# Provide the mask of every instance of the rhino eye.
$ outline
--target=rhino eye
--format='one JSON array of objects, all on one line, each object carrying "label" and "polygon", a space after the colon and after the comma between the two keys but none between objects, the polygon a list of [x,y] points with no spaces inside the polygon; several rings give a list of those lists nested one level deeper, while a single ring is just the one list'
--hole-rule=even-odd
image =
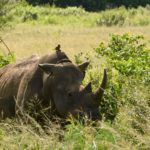
[{"label": "rhino eye", "polygon": [[68,94],[69,97],[72,97],[73,95],[70,91]]}]

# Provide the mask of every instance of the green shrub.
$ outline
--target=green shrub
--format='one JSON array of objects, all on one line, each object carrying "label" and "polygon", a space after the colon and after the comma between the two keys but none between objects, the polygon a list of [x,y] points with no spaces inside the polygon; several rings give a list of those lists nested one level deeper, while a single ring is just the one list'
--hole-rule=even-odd
[{"label": "green shrub", "polygon": [[27,20],[31,20],[29,21],[33,20],[37,20],[37,18],[38,18],[36,13],[33,13],[29,11],[26,11],[23,15],[23,20],[22,18],[23,22],[26,22]]},{"label": "green shrub", "polygon": [[[134,35],[127,33],[126,33],[122,35],[114,34],[111,35],[111,38],[107,45],[103,44],[105,43],[100,43],[99,47],[94,49],[97,54],[103,56],[107,57],[108,69],[108,89],[106,93],[105,92],[105,97],[103,101],[101,103],[102,113],[103,111],[106,117],[107,118],[112,119],[116,116],[119,111],[121,107],[129,103],[133,103],[138,99],[134,100],[134,98],[130,96],[136,92],[135,87],[139,84],[145,84],[150,82],[149,73],[150,73],[150,69],[149,64],[150,66],[149,50],[145,49],[145,44],[143,43],[144,37],[141,35],[134,36]],[[104,101],[107,99],[109,101]]]},{"label": "green shrub", "polygon": [[139,25],[144,26],[149,25],[150,24],[149,17],[143,17],[145,18],[140,18],[139,21]]},{"label": "green shrub", "polygon": [[99,25],[103,25],[110,26],[117,25],[121,26],[124,25],[124,24],[126,20],[126,12],[123,8],[122,11],[120,8],[119,10],[115,10],[109,11],[110,10],[106,11],[103,11],[100,16],[98,20],[97,18],[97,24]]},{"label": "green shrub", "polygon": [[128,33],[126,33],[121,36],[116,34],[112,34],[111,37],[111,39],[106,47],[104,44],[105,43],[101,43],[98,48],[95,49],[96,53],[100,54],[100,55],[109,57],[110,61],[109,62],[113,68],[120,72],[119,73],[128,77],[129,76],[134,76],[135,78],[136,79],[144,83],[149,81],[148,77],[149,75],[149,65],[150,61],[149,59],[149,55],[148,51],[150,50],[145,49],[145,43],[142,42],[143,39],[144,41],[144,37],[141,35],[135,36]]},{"label": "green shrub", "polygon": [[31,6],[31,8],[29,7],[28,9],[24,9],[24,11],[22,15],[22,21],[24,22],[28,21],[37,20],[38,18],[38,13],[34,11],[34,8],[33,10]]},{"label": "green shrub", "polygon": [[8,53],[8,55],[0,55],[0,67],[2,67],[10,63],[15,61],[15,58],[14,53],[10,52],[12,53]]},{"label": "green shrub", "polygon": [[148,4],[146,8],[142,7],[141,6],[135,9],[136,8],[128,8],[128,9],[124,7],[117,8],[109,10],[103,11],[100,13],[99,17],[96,22],[99,26],[105,25],[106,26],[112,26],[116,25],[120,26],[127,25],[137,26],[138,25],[142,26],[145,25],[149,25],[150,23],[150,16],[149,18],[150,12],[149,6]]}]

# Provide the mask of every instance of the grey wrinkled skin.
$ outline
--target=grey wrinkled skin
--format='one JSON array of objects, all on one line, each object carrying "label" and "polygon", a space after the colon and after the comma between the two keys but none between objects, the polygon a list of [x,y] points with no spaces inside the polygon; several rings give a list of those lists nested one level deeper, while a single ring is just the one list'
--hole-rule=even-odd
[{"label": "grey wrinkled skin", "polygon": [[80,65],[74,65],[68,58],[64,52],[57,50],[56,52],[40,57],[38,55],[34,55],[26,59],[24,59],[0,68],[0,113],[3,118],[9,117],[13,117],[17,113],[20,108],[24,110],[28,107],[25,106],[29,99],[36,95],[40,99],[44,102],[43,105],[46,106],[52,105],[52,109],[56,110],[56,114],[65,119],[70,113],[75,117],[86,115],[93,120],[100,120],[101,116],[99,108],[99,102],[103,95],[106,84],[106,72],[105,70],[102,83],[99,89],[94,93],[92,92],[90,82],[85,88],[82,84],[85,74],[85,70],[89,64],[89,62],[86,62]]}]

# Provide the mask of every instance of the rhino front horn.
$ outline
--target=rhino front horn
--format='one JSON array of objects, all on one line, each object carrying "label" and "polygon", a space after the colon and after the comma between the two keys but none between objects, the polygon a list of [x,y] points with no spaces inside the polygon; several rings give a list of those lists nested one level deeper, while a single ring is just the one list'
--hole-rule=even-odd
[{"label": "rhino front horn", "polygon": [[102,82],[99,89],[94,93],[94,99],[96,103],[96,105],[98,105],[99,106],[104,93],[104,91],[106,87],[107,80],[107,76],[106,69],[104,69],[104,75],[102,81]]}]

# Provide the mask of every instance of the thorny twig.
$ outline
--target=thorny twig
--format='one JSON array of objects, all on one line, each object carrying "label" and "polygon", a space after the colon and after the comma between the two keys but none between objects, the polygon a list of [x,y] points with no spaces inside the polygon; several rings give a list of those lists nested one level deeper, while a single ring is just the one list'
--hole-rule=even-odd
[{"label": "thorny twig", "polygon": [[1,39],[0,38],[0,42],[2,42],[4,44],[8,51],[11,56],[13,57],[9,48],[5,42]]}]

